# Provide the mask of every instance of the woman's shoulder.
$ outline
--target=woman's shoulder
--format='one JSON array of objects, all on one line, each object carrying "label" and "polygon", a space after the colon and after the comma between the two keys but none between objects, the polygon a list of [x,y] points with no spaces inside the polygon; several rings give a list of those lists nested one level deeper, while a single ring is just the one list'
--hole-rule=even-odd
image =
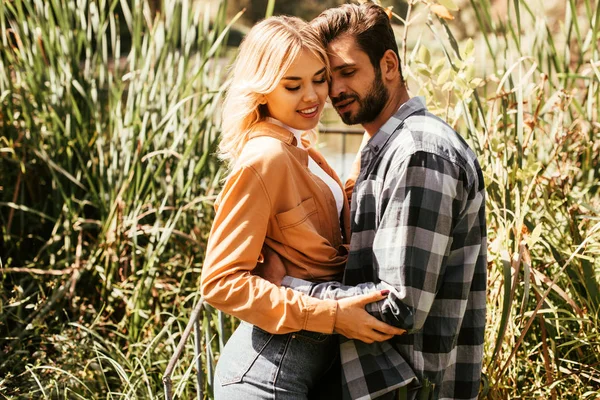
[{"label": "woman's shoulder", "polygon": [[269,166],[282,160],[290,157],[289,148],[293,139],[293,134],[285,129],[270,123],[264,122],[258,124],[250,130],[248,140],[245,144],[236,165],[238,167],[246,167],[251,166],[262,170],[264,166]]},{"label": "woman's shoulder", "polygon": [[225,187],[242,185],[246,190],[250,190],[250,186],[257,188],[261,186],[270,199],[279,189],[286,179],[286,157],[282,144],[275,139],[268,137],[258,137],[247,142],[244,147],[241,154],[232,167],[230,172],[227,178]]},{"label": "woman's shoulder", "polygon": [[258,137],[248,141],[245,145],[236,163],[235,168],[251,168],[263,175],[267,174],[287,157],[285,150],[281,142],[269,137]]}]

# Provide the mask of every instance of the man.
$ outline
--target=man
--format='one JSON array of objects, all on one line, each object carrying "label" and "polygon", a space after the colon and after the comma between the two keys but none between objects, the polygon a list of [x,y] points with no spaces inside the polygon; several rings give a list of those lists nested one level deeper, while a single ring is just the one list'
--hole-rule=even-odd
[{"label": "man", "polygon": [[370,313],[387,323],[407,330],[407,334],[394,337],[386,342],[369,344],[339,337],[344,398],[359,399],[379,398],[386,399],[427,397],[438,399],[476,399],[480,383],[485,321],[486,277],[486,238],[484,181],[481,169],[474,154],[462,138],[447,124],[427,111],[423,98],[409,98],[402,76],[397,46],[388,16],[382,8],[372,3],[348,4],[325,11],[311,23],[318,31],[328,50],[332,71],[330,100],[346,124],[363,124],[368,139],[360,155],[360,173],[348,182],[347,189],[352,192],[351,207],[351,245],[343,285],[333,282],[316,284],[285,276],[281,284],[320,298],[339,298],[375,290],[391,290],[389,298],[366,308]]}]

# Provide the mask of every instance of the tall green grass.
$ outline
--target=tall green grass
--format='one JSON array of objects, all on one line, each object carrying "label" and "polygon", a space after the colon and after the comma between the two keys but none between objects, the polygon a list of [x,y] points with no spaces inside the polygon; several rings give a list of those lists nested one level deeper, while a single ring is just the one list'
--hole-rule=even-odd
[{"label": "tall green grass", "polygon": [[[470,1],[467,13],[479,23],[480,36],[460,41],[452,34],[454,22],[439,17],[429,9],[428,32],[421,31],[418,45],[407,51],[407,73],[413,88],[427,97],[431,108],[448,121],[471,142],[484,169],[486,179],[489,245],[489,263],[488,320],[484,366],[486,377],[482,391],[491,399],[525,398],[546,399],[566,398],[573,399],[597,398],[600,394],[600,343],[598,335],[600,304],[599,276],[600,268],[600,201],[598,194],[600,175],[600,62],[599,49],[600,5],[598,1],[566,2],[566,9],[557,26],[550,23],[544,9],[553,5],[519,0],[507,1],[508,15],[494,16],[492,1]],[[457,11],[454,2],[438,1],[450,11]],[[417,29],[408,20],[405,35],[415,34]],[[423,11],[425,2],[413,2],[411,8]],[[427,42],[427,34],[436,40]]]},{"label": "tall green grass", "polygon": [[[0,160],[1,182],[0,213],[3,241],[0,304],[0,392],[5,396],[45,398],[155,398],[159,392],[161,375],[195,300],[204,243],[210,227],[213,200],[222,172],[214,154],[218,136],[218,107],[223,88],[225,43],[229,29],[225,21],[226,1],[213,10],[190,0],[170,1],[155,15],[147,0],[0,0],[1,53],[0,58],[1,143]],[[193,386],[180,388],[180,394],[188,396]]]}]

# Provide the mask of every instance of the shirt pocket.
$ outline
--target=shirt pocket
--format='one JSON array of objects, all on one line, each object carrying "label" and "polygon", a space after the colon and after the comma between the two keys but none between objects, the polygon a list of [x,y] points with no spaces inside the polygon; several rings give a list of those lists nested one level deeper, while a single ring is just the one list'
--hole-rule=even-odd
[{"label": "shirt pocket", "polygon": [[287,211],[275,215],[279,227],[289,246],[297,248],[303,242],[315,237],[313,235],[318,235],[321,230],[317,207],[313,197],[303,201],[297,206]]}]

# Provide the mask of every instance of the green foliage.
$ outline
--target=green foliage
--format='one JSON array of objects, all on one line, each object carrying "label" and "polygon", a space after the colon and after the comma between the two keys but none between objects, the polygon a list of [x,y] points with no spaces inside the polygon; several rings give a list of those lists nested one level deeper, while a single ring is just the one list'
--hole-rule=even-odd
[{"label": "green foliage", "polygon": [[[574,399],[597,398],[600,393],[600,347],[598,339],[600,250],[600,199],[598,195],[600,172],[600,85],[598,41],[598,4],[568,2],[560,29],[550,26],[542,10],[520,0],[508,2],[509,14],[492,18],[494,3],[487,0],[470,3],[482,34],[459,44],[451,31],[452,22],[444,18],[445,12],[431,10],[427,25],[435,41],[421,38],[406,60],[406,73],[410,85],[427,98],[430,108],[447,120],[472,143],[485,172],[488,200],[489,267],[488,322],[484,367],[487,387],[482,390],[491,399],[522,398]],[[408,12],[418,4],[414,1]],[[406,31],[412,28],[409,20]]]},{"label": "green foliage", "polygon": [[[229,4],[230,12],[234,13],[241,9],[246,10],[242,18],[245,23],[250,26],[265,17],[265,11],[271,7],[274,15],[292,15],[297,16],[306,20],[311,20],[327,8],[334,7],[351,1],[343,0],[311,0],[293,1],[253,0],[230,0]],[[384,2],[386,5],[394,7],[394,11],[403,16],[407,6],[405,0],[391,0]]]},{"label": "green foliage", "polygon": [[212,203],[221,175],[215,152],[218,135],[218,107],[223,88],[223,43],[230,27],[225,24],[226,3],[220,5],[213,20],[209,10],[184,0],[155,15],[148,1],[88,0],[0,0],[1,51],[0,58],[1,143],[0,162],[1,177],[0,214],[3,237],[0,330],[0,390],[4,395],[43,397],[91,397],[120,392],[127,398],[152,398],[160,386],[162,370],[176,343],[178,324],[188,318],[191,300],[197,295],[198,274],[212,215]]}]

